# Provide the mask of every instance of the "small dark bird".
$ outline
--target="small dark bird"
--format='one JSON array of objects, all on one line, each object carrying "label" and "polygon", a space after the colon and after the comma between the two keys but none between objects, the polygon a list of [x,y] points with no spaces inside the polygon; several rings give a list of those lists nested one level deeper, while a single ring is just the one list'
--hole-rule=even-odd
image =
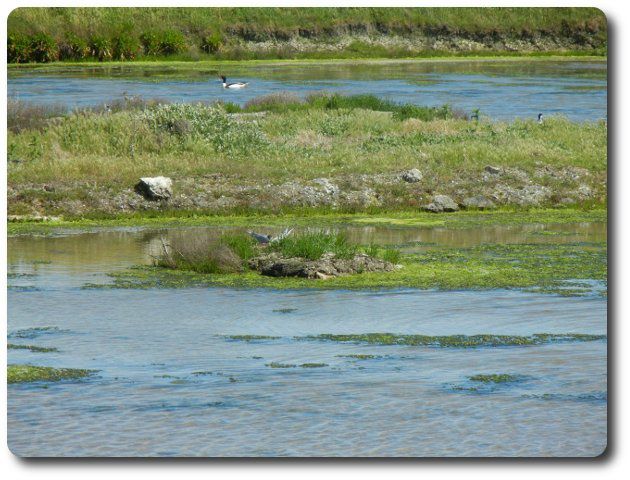
[{"label": "small dark bird", "polygon": [[541,113],[539,113],[537,119],[538,124],[543,124],[543,114]]},{"label": "small dark bird", "polygon": [[223,88],[232,89],[238,89],[243,88],[247,86],[249,82],[241,82],[227,83],[227,80],[225,76],[221,76],[219,77],[223,80],[222,81]]}]

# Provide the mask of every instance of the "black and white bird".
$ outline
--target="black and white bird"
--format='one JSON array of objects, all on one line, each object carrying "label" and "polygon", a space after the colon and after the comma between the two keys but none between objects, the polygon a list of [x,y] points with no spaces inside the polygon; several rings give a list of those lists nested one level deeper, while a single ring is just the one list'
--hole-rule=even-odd
[{"label": "black and white bird", "polygon": [[293,229],[289,229],[287,228],[280,234],[274,237],[270,235],[257,233],[252,231],[246,232],[251,236],[260,244],[265,244],[274,243],[279,241],[289,236],[293,231]]},{"label": "black and white bird", "polygon": [[227,83],[227,80],[225,76],[221,76],[219,77],[223,80],[222,81],[223,88],[230,89],[238,89],[243,88],[247,86],[249,82],[241,82]]},{"label": "black and white bird", "polygon": [[539,113],[537,119],[538,124],[543,124],[543,114],[541,113]]}]

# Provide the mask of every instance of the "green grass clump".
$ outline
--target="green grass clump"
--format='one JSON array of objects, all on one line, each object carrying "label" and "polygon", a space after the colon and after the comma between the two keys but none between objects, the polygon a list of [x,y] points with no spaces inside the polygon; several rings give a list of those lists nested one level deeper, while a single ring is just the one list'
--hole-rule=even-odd
[{"label": "green grass clump", "polygon": [[9,384],[16,383],[21,383],[42,381],[46,381],[50,382],[55,381],[80,379],[92,375],[96,370],[65,368],[56,368],[39,366],[25,365],[8,365],[7,370],[7,381]]},{"label": "green grass clump", "polygon": [[34,352],[39,352],[43,353],[48,352],[56,352],[59,350],[54,347],[44,347],[32,345],[28,345],[14,344],[9,343],[7,346],[8,349],[21,349],[28,350]]},{"label": "green grass clump", "polygon": [[279,252],[285,257],[291,258],[296,257],[303,258],[309,260],[316,260],[326,253],[334,253],[337,258],[352,258],[358,251],[358,246],[349,242],[346,235],[339,233],[328,233],[320,231],[315,231],[298,234],[290,235],[281,240],[270,245],[270,249]]},{"label": "green grass clump", "polygon": [[155,258],[154,262],[156,266],[166,268],[205,274],[222,274],[240,272],[245,269],[247,260],[251,258],[256,253],[254,240],[249,235],[226,234],[217,239],[209,236],[202,236],[184,240],[177,238],[171,241],[168,245],[163,242],[163,250],[161,255]]},{"label": "green grass clump", "polygon": [[468,377],[470,381],[486,383],[506,383],[518,381],[520,377],[516,375],[506,374],[476,374]]},{"label": "green grass clump", "polygon": [[460,348],[493,347],[535,345],[551,343],[574,342],[582,342],[606,339],[606,335],[574,334],[536,334],[529,336],[489,335],[491,334],[469,335],[431,336],[423,335],[398,335],[390,333],[368,333],[366,334],[349,334],[345,335],[325,334],[296,338],[307,340],[321,340],[339,342],[375,344],[380,345],[403,345]]}]

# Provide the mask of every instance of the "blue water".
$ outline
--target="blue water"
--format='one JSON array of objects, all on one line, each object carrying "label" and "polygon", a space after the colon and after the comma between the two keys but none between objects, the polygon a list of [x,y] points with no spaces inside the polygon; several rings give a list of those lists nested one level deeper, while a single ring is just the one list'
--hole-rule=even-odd
[{"label": "blue water", "polygon": [[217,70],[198,70],[145,68],[102,69],[74,67],[63,70],[11,70],[8,82],[8,97],[40,104],[62,104],[70,108],[91,107],[125,95],[164,99],[172,102],[229,101],[242,105],[253,98],[271,93],[288,92],[303,96],[316,92],[336,92],[346,94],[372,94],[399,102],[406,102],[420,105],[439,106],[447,103],[456,109],[469,113],[478,108],[482,114],[494,119],[535,118],[539,112],[549,115],[562,115],[577,121],[596,121],[607,117],[607,66],[605,62],[536,61],[528,62],[482,61],[436,62],[425,61],[377,64],[353,64],[341,66],[334,64],[283,65],[235,68],[228,80],[251,82],[244,90],[233,91],[222,89]]},{"label": "blue water", "polygon": [[[602,453],[607,441],[607,341],[467,349],[388,345],[362,345],[295,339],[304,335],[381,332],[435,335],[468,334],[607,333],[607,300],[597,295],[575,298],[515,291],[279,291],[218,288],[151,289],[83,289],[82,284],[108,282],[106,272],[149,261],[156,234],[140,231],[105,231],[49,238],[23,237],[9,239],[8,333],[10,343],[57,347],[59,352],[41,353],[9,349],[9,362],[99,370],[93,377],[82,381],[8,386],[8,445],[15,454],[25,456],[594,456]],[[510,373],[523,379],[510,385],[482,385],[478,391],[468,377],[479,373]],[[230,339],[228,335],[266,335],[280,338],[248,342]],[[379,358],[358,360],[343,355],[370,354]],[[326,363],[322,368],[301,368],[302,363]],[[272,362],[298,366],[289,368],[269,368]],[[54,326],[57,330],[27,330]],[[575,235],[593,235],[588,229]]]}]

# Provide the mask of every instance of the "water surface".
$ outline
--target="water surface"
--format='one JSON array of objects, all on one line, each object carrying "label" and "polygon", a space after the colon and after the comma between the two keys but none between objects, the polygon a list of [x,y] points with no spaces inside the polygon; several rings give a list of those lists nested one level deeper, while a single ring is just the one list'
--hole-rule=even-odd
[{"label": "water surface", "polygon": [[[606,300],[598,296],[571,298],[514,291],[285,291],[215,288],[128,290],[81,289],[83,283],[107,281],[107,272],[148,261],[160,236],[199,234],[204,229],[118,230],[53,237],[17,237],[9,239],[9,286],[8,299],[9,342],[56,347],[60,352],[40,353],[9,349],[9,362],[96,369],[99,373],[86,381],[8,386],[8,443],[14,454],[29,456],[560,456],[595,456],[606,446],[607,386],[606,341],[471,349],[351,344],[295,339],[306,335],[381,332],[436,335],[473,334],[529,335],[540,332],[606,334]],[[533,227],[462,231],[452,237],[433,229],[352,228],[348,232],[360,241],[480,243],[493,233],[513,241],[549,241]],[[550,227],[574,240],[605,240],[605,228],[597,224],[570,224]],[[467,378],[478,373],[511,373],[522,380],[508,385],[478,385]],[[229,335],[257,335],[278,337],[247,342],[230,339]],[[20,338],[26,328],[53,326],[60,330],[30,333],[32,338]],[[294,368],[269,368],[273,362],[298,366]],[[325,363],[321,368],[301,368],[304,363]],[[376,355],[363,361],[344,355]]]},{"label": "water surface", "polygon": [[[549,115],[562,115],[577,121],[596,121],[607,116],[607,65],[605,61],[557,61],[552,60],[512,61],[498,60],[434,61],[408,61],[285,64],[264,64],[252,66],[222,67],[221,72],[216,67],[179,66],[131,67],[121,66],[9,69],[8,97],[41,104],[61,104],[71,108],[95,106],[124,95],[166,99],[172,102],[229,101],[242,105],[253,98],[271,93],[290,92],[301,96],[320,91],[348,94],[372,94],[395,101],[434,106],[447,104],[468,113],[477,108],[492,119],[535,118],[539,112]],[[251,82],[248,87],[237,92],[223,89],[218,78],[220,72],[234,80]]]}]

